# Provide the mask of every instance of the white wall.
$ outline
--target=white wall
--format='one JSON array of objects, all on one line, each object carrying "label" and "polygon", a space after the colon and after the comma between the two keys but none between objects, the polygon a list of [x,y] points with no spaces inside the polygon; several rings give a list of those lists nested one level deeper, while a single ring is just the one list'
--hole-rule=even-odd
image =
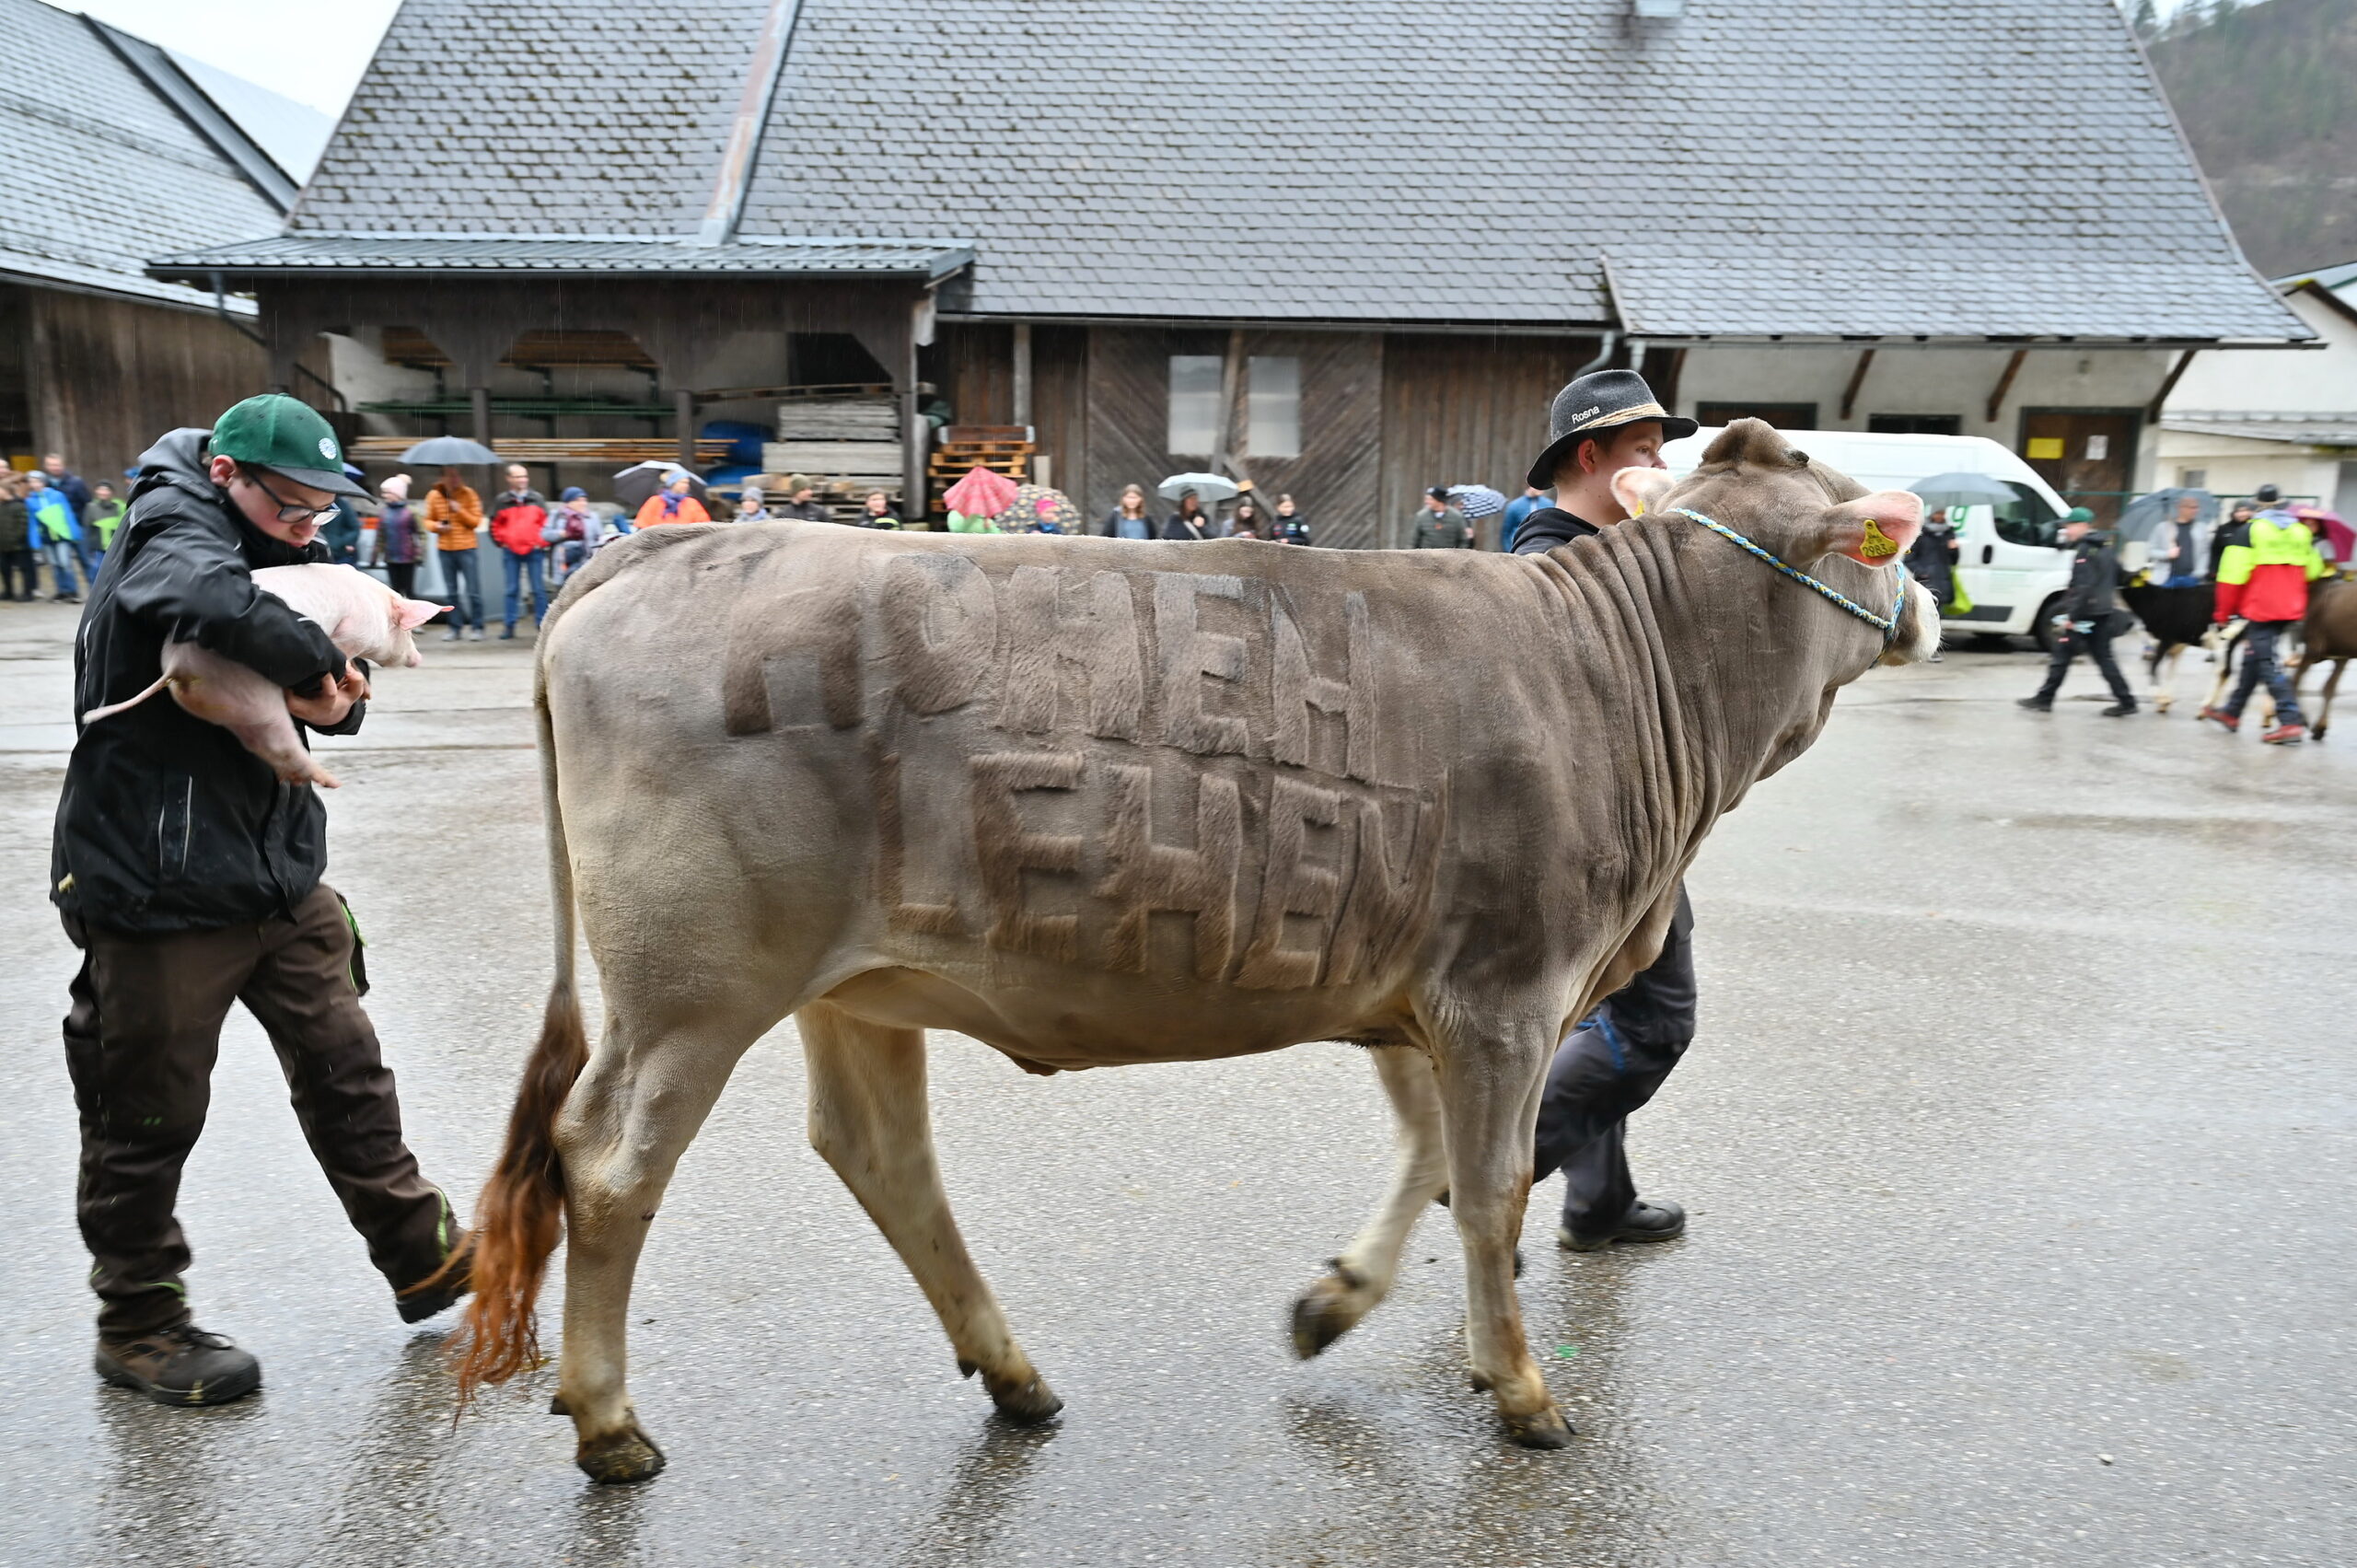
[{"label": "white wall", "polygon": [[2189,470],[2200,471],[2200,486],[2221,495],[2248,495],[2266,483],[2276,484],[2288,497],[2335,505],[2340,484],[2341,454],[2290,442],[2267,441],[2164,429],[2160,434],[2160,468],[2155,482],[2159,487],[2188,482]]},{"label": "white wall", "polygon": [[2295,351],[2218,350],[2200,353],[2173,390],[2164,409],[2165,417],[2190,418],[2210,412],[2316,413],[2348,417],[2357,412],[2357,325],[2312,295],[2304,291],[2286,294],[2284,302],[2320,336],[2325,349]]},{"label": "white wall", "polygon": [[[2177,356],[2165,350],[2031,349],[1993,422],[1986,418],[1988,400],[2003,377],[2013,350],[1879,347],[1848,420],[1839,417],[1842,394],[1857,365],[1860,348],[1762,347],[1697,347],[1689,352],[1679,381],[1678,412],[1692,416],[1702,402],[1732,401],[1815,402],[1819,428],[1864,431],[1872,414],[1955,414],[1962,417],[1961,434],[1988,436],[2018,450],[2021,412],[2026,408],[2142,409],[2150,403]],[[2157,431],[2147,426],[2140,436],[2132,484],[2139,489],[2152,487]]]}]

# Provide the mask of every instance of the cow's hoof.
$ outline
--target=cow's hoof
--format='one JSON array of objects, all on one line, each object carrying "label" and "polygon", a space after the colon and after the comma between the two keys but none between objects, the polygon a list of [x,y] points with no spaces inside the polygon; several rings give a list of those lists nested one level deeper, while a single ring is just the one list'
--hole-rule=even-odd
[{"label": "cow's hoof", "polygon": [[1023,1425],[1036,1425],[1049,1421],[1062,1410],[1062,1402],[1037,1375],[1020,1382],[997,1380],[985,1376],[986,1387],[999,1413],[1011,1422]]},{"label": "cow's hoof", "polygon": [[552,1395],[548,1408],[548,1414],[564,1416],[572,1413],[561,1392]]},{"label": "cow's hoof", "polygon": [[645,1481],[659,1474],[667,1465],[664,1454],[635,1423],[627,1428],[580,1443],[576,1454],[576,1465],[594,1481],[602,1484],[629,1484]]},{"label": "cow's hoof", "polygon": [[1364,1283],[1337,1263],[1333,1272],[1315,1282],[1294,1303],[1291,1330],[1294,1351],[1299,1359],[1307,1360],[1316,1357],[1362,1320],[1372,1307]]},{"label": "cow's hoof", "polygon": [[1523,1416],[1507,1415],[1503,1417],[1509,1437],[1523,1447],[1545,1450],[1562,1449],[1569,1446],[1573,1430],[1556,1406],[1550,1403],[1538,1411]]}]

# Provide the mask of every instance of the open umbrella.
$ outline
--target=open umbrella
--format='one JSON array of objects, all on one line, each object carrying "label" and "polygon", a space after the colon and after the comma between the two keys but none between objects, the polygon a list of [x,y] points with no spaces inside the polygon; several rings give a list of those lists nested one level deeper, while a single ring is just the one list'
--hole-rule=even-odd
[{"label": "open umbrella", "polygon": [[401,462],[424,465],[459,466],[496,464],[502,460],[496,451],[468,438],[446,436],[427,439],[415,444],[401,454]]},{"label": "open umbrella", "polygon": [[691,470],[674,461],[650,459],[613,474],[613,497],[629,512],[633,513],[650,498],[667,487],[673,478],[684,475],[691,481],[690,494],[701,503],[707,499],[708,491],[704,481]]},{"label": "open umbrella", "polygon": [[1906,486],[1932,507],[2010,505],[2020,499],[2018,493],[2003,482],[1980,473],[1958,471],[1938,474]]},{"label": "open umbrella", "polygon": [[977,465],[946,492],[944,501],[949,508],[967,517],[995,517],[1014,503],[1017,491],[1015,482],[983,466]]},{"label": "open umbrella", "polygon": [[1505,496],[1496,489],[1478,484],[1461,484],[1448,487],[1448,494],[1457,501],[1461,513],[1470,520],[1503,513],[1507,504]]},{"label": "open umbrella", "polygon": [[1052,526],[1059,533],[1073,534],[1082,531],[1080,510],[1061,490],[1036,484],[1024,484],[1016,489],[1012,504],[993,520],[1004,531],[1033,531],[1044,524]]},{"label": "open umbrella", "polygon": [[2204,489],[2171,487],[2150,492],[2132,500],[2121,512],[2116,529],[2119,540],[2124,542],[2151,539],[2164,525],[2174,523],[2180,501],[2190,498],[2198,504],[2197,521],[2209,522],[2215,518],[2218,496]]},{"label": "open umbrella", "polygon": [[1157,487],[1157,494],[1165,499],[1177,500],[1187,491],[1193,490],[1203,505],[1209,506],[1239,494],[1243,487],[1232,480],[1214,474],[1197,472],[1186,472],[1167,477]]},{"label": "open umbrella", "polygon": [[2305,521],[2321,523],[2332,555],[2338,563],[2345,565],[2357,558],[2357,531],[2336,513],[2317,507],[2303,505],[2293,508],[2293,516]]}]

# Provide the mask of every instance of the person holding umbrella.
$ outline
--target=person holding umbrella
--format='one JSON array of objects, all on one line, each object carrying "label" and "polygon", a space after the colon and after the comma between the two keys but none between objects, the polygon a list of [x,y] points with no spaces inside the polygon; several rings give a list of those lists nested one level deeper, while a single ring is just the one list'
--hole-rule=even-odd
[{"label": "person holding umbrella", "polygon": [[1181,492],[1178,501],[1178,509],[1167,519],[1161,537],[1167,540],[1201,540],[1213,537],[1213,522],[1202,511],[1200,494],[1190,487]]},{"label": "person holding umbrella", "polygon": [[698,524],[712,520],[704,505],[692,494],[693,482],[690,474],[683,470],[674,474],[660,492],[649,496],[635,516],[635,527],[639,528],[669,524]]},{"label": "person holding umbrella", "polygon": [[476,641],[484,637],[484,619],[477,534],[484,520],[481,499],[454,466],[446,466],[426,498],[424,519],[426,530],[435,536],[438,555],[451,605],[449,627],[444,640],[458,641],[464,632]]}]

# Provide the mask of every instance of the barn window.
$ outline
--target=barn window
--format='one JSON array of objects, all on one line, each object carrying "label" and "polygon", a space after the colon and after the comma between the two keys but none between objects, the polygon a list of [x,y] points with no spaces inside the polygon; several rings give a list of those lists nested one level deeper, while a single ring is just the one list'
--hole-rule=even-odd
[{"label": "barn window", "polygon": [[1216,355],[1171,355],[1169,362],[1168,423],[1167,451],[1173,454],[1210,456],[1220,448],[1218,434],[1222,385],[1223,358]]},{"label": "barn window", "polygon": [[1300,456],[1300,360],[1296,357],[1255,356],[1248,359],[1248,456],[1264,459],[1292,459]]}]

